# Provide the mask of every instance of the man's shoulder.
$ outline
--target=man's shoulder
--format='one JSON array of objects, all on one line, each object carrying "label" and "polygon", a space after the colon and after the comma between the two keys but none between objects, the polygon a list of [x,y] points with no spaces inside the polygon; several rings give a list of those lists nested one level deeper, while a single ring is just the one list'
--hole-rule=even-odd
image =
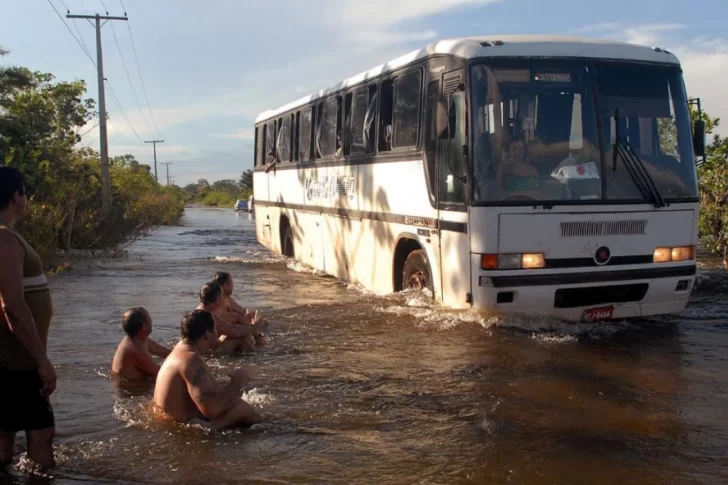
[{"label": "man's shoulder", "polygon": [[9,229],[5,228],[0,228],[0,246],[8,250],[22,250],[22,245],[18,237],[14,232]]},{"label": "man's shoulder", "polygon": [[182,372],[185,372],[190,370],[194,371],[195,368],[204,363],[201,357],[195,352],[176,346],[172,351],[165,361],[166,362],[168,361]]}]

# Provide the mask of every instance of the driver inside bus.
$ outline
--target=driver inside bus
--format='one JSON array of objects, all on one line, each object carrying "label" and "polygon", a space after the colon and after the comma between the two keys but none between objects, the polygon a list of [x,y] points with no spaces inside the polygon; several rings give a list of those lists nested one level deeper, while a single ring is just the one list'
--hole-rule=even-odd
[{"label": "driver inside bus", "polygon": [[539,171],[530,163],[525,158],[526,156],[525,141],[517,139],[508,142],[506,156],[502,163],[502,170],[503,174],[518,177],[539,177]]}]

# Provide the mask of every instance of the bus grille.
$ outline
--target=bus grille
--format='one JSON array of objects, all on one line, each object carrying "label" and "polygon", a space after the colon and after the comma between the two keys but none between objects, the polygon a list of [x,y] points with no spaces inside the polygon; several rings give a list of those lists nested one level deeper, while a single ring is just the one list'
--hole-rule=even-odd
[{"label": "bus grille", "polygon": [[636,235],[645,234],[647,220],[623,220],[619,221],[594,221],[560,222],[561,237],[580,237],[601,236],[624,235]]}]

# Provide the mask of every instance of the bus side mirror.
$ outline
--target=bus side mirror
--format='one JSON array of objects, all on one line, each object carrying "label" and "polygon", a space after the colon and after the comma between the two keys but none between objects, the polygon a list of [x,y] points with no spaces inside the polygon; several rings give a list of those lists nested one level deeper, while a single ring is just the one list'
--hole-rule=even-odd
[{"label": "bus side mirror", "polygon": [[704,120],[700,119],[695,121],[694,125],[693,140],[694,149],[696,156],[701,157],[705,157],[706,147],[706,124]]}]

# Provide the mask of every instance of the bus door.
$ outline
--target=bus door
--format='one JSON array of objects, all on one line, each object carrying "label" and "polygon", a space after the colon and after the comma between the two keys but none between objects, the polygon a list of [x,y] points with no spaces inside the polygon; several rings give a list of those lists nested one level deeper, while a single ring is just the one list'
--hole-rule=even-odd
[{"label": "bus door", "polygon": [[[440,94],[435,118],[436,188],[439,232],[440,238],[440,255],[439,255],[441,291],[443,302],[454,307],[466,307],[471,281],[470,247],[468,235],[467,186],[467,121],[466,94],[464,86],[464,70],[458,69],[442,73],[440,81]],[[428,91],[428,97],[433,94],[435,89],[431,84],[432,94]]]}]

